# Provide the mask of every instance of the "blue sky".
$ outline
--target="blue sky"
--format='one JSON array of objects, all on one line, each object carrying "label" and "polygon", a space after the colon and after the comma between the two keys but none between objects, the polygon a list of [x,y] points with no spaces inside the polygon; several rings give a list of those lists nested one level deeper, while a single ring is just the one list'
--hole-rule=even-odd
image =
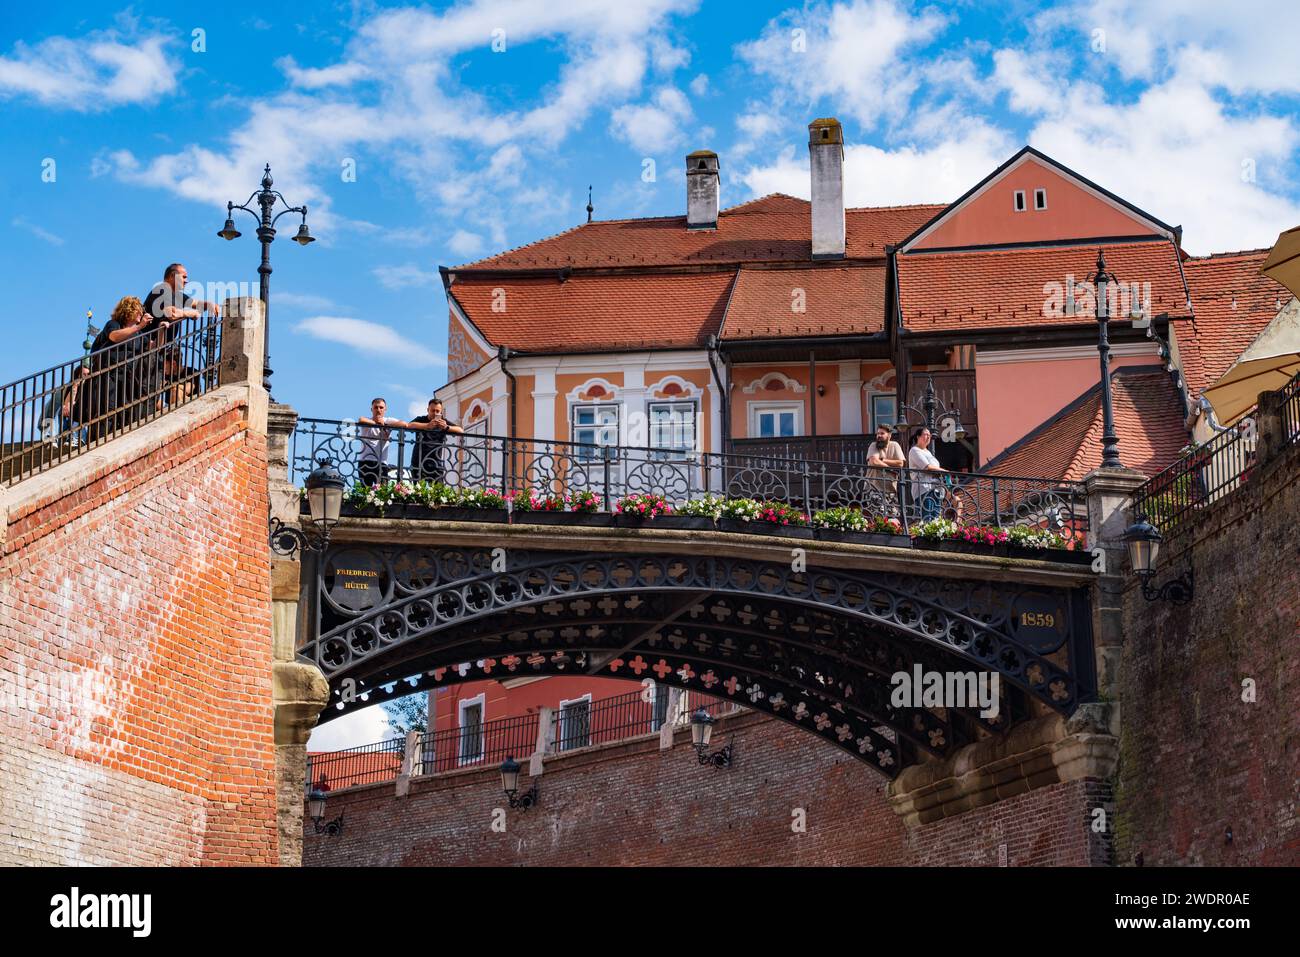
[{"label": "blue sky", "polygon": [[400,415],[445,380],[445,304],[436,270],[576,225],[592,183],[598,218],[683,212],[682,156],[700,146],[720,152],[726,205],[776,190],[807,194],[805,125],[814,115],[837,114],[847,125],[847,202],[860,205],[953,199],[1027,141],[1162,218],[1186,226],[1185,245],[1195,253],[1269,245],[1280,230],[1300,222],[1300,72],[1293,64],[1300,17],[1288,3],[1221,4],[1180,0],[922,5],[886,0],[804,5],[656,0],[551,3],[484,1],[427,7],[344,4],[9,5],[0,32],[1,190],[0,269],[10,291],[7,348],[0,352],[0,380],[6,381],[77,354],[87,306],[103,321],[120,295],[143,295],[169,260],[183,259],[196,282],[256,282],[257,247],[250,228],[233,244],[217,239],[226,199],[245,200],[267,161],[289,201],[309,204],[317,243],[305,250],[281,240],[273,248],[272,348],[277,396],[310,416],[355,416],[380,392]]},{"label": "blue sky", "polygon": [[[806,122],[837,114],[846,128],[846,199],[852,206],[953,200],[1027,141],[1185,232],[1185,245],[1194,253],[1265,246],[1300,219],[1300,72],[1293,56],[1300,20],[1293,0],[1244,4],[1183,0],[923,5],[891,0],[807,4],[645,0],[533,2],[480,1],[426,7],[323,3],[7,4],[0,32],[0,274],[8,291],[0,382],[77,355],[89,306],[102,324],[120,295],[144,295],[170,260],[182,260],[196,282],[255,282],[258,251],[250,228],[233,244],[217,239],[226,200],[245,201],[267,161],[290,202],[309,204],[317,243],[305,249],[279,240],[273,250],[272,344],[276,396],[308,416],[355,417],[380,392],[400,416],[445,380],[446,307],[436,271],[581,223],[590,182],[599,219],[684,212],[683,155],[703,146],[720,152],[725,205],[774,191],[807,195]],[[370,709],[320,730],[313,747],[339,746],[383,737],[383,715]]]}]

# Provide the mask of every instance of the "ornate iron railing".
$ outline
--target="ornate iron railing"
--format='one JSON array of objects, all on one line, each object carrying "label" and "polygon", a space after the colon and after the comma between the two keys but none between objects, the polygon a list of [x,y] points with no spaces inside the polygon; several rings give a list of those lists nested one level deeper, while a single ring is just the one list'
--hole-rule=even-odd
[{"label": "ornate iron railing", "polygon": [[[660,685],[590,702],[578,701],[556,709],[553,714],[555,748],[561,752],[620,740],[646,733],[657,732],[668,720],[669,687]],[[673,724],[677,728],[687,727],[693,710],[703,709],[712,716],[732,713],[740,707],[733,702],[717,699],[697,693],[683,692]]]},{"label": "ornate iron railing", "polygon": [[345,421],[302,418],[294,431],[291,452],[291,478],[300,485],[321,457],[329,457],[348,482],[432,480],[454,487],[547,495],[592,491],[608,512],[624,494],[657,493],[677,504],[707,495],[784,501],[811,513],[824,508],[851,505],[875,515],[897,518],[906,528],[931,517],[946,517],[964,524],[1037,527],[1080,540],[1086,533],[1087,514],[1082,484],[1045,479],[953,472],[942,473],[868,467],[854,462],[788,458],[754,453],[685,453],[678,450],[455,434],[436,444],[421,440],[419,431],[395,428],[379,430]]},{"label": "ornate iron railing", "polygon": [[522,758],[534,752],[538,735],[538,715],[534,713],[421,734],[420,745],[421,766],[415,771],[425,774],[443,773],[460,768],[499,764],[508,757]]},{"label": "ornate iron railing", "polygon": [[1218,501],[1247,482],[1256,464],[1257,433],[1253,409],[1234,426],[1189,451],[1168,467],[1154,476],[1135,491],[1131,507],[1133,517],[1143,516],[1166,535],[1177,530],[1194,512]]},{"label": "ornate iron railing", "polygon": [[0,484],[11,485],[95,447],[117,435],[131,431],[217,386],[220,357],[220,324],[217,319],[189,318],[172,323],[168,332],[135,337],[77,359],[57,365],[0,387]]}]

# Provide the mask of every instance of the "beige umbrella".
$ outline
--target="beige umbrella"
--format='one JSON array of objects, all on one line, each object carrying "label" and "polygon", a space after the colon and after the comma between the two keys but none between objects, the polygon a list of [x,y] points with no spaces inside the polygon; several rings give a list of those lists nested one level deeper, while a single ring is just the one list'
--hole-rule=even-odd
[{"label": "beige umbrella", "polygon": [[1300,372],[1300,300],[1293,298],[1264,328],[1231,368],[1204,392],[1204,397],[1212,404],[1217,420],[1224,425],[1231,424],[1256,404],[1259,393],[1280,389]]},{"label": "beige umbrella", "polygon": [[1261,273],[1269,277],[1288,288],[1295,295],[1300,296],[1300,225],[1280,234],[1265,263],[1261,268]]}]

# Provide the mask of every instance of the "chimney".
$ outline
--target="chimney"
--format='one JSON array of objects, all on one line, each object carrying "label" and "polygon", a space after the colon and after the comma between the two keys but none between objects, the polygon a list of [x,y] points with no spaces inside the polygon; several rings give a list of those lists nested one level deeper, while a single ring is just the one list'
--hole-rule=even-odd
[{"label": "chimney", "polygon": [[717,154],[707,150],[699,150],[688,155],[686,159],[687,207],[687,229],[716,229],[719,206],[719,163]]},{"label": "chimney", "polygon": [[811,230],[813,259],[828,259],[843,258],[845,253],[845,218],[843,194],[843,134],[840,122],[834,118],[820,118],[809,124],[809,141],[811,180]]}]

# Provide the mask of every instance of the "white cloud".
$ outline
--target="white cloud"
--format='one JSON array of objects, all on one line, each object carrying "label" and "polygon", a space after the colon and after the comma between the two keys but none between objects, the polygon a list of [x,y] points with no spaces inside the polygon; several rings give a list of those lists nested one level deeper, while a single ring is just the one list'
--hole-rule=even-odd
[{"label": "white cloud", "polygon": [[318,339],[338,343],[372,356],[396,361],[406,365],[446,367],[446,357],[403,336],[390,327],[377,323],[347,317],[315,316],[301,321],[294,326],[295,331],[305,333]]},{"label": "white cloud", "polygon": [[28,96],[46,105],[86,112],[103,110],[118,105],[151,102],[176,89],[181,63],[166,52],[168,38],[158,35],[125,40],[112,30],[88,34],[82,38],[52,37],[31,46],[18,41],[9,55],[0,57],[0,97]]},{"label": "white cloud", "polygon": [[664,87],[659,90],[650,102],[636,105],[626,105],[615,109],[611,115],[611,129],[614,135],[626,142],[636,150],[646,155],[653,155],[675,147],[684,141],[685,135],[683,127],[694,116],[689,101],[680,91],[672,87]]},{"label": "white cloud", "polygon": [[914,75],[900,65],[905,51],[928,43],[948,21],[930,8],[914,15],[896,0],[851,0],[845,3],[819,4],[785,12],[769,23],[758,39],[738,46],[736,52],[757,73],[774,80],[773,97],[800,107],[824,99],[836,103],[836,110],[869,127],[883,116],[901,115],[918,83]]},{"label": "white cloud", "polygon": [[[1005,131],[977,122],[970,122],[951,139],[940,140],[928,146],[902,146],[890,150],[867,144],[845,144],[844,193],[846,206],[872,206],[920,203],[944,203],[953,201],[1014,152],[1015,142]],[[806,198],[810,196],[810,176],[806,153],[790,146],[773,162],[751,167],[740,174],[743,182],[756,196],[778,191]]]},{"label": "white cloud", "polygon": [[300,68],[292,56],[285,56],[276,61],[276,65],[295,87],[312,90],[335,86],[347,86],[370,75],[370,70],[365,64],[353,62],[337,64],[323,68]]},{"label": "white cloud", "polygon": [[1125,77],[1157,82],[1177,71],[1194,74],[1205,83],[1237,93],[1247,91],[1276,92],[1300,92],[1300,71],[1296,64],[1296,42],[1300,32],[1300,14],[1294,0],[1253,0],[1247,5],[1211,0],[1082,0],[1039,15],[1043,29],[1068,32],[1074,53],[1105,69],[1112,69]]},{"label": "white cloud", "polygon": [[411,263],[396,265],[388,265],[376,267],[371,271],[383,287],[392,290],[398,290],[419,287],[431,286],[440,283],[440,278],[436,272],[424,269]]},{"label": "white cloud", "polygon": [[480,253],[484,247],[483,236],[461,229],[454,233],[447,244],[450,251],[463,259],[467,259]]},{"label": "white cloud", "polygon": [[690,81],[690,89],[693,95],[697,97],[703,97],[709,92],[709,79],[708,75],[704,73],[700,73]]},{"label": "white cloud", "polygon": [[56,246],[64,246],[65,239],[19,216],[11,219],[11,225],[25,230],[43,241]]},{"label": "white cloud", "polygon": [[313,728],[306,748],[312,752],[340,750],[386,740],[392,737],[382,706],[374,705]]}]

